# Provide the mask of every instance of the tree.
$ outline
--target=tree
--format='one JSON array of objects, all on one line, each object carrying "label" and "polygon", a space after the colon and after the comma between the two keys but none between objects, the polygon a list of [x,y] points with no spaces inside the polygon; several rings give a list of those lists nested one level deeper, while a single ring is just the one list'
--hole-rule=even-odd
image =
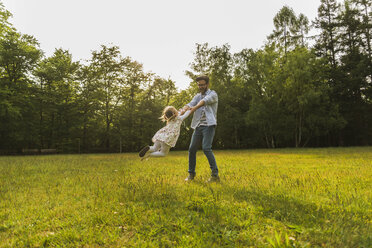
[{"label": "tree", "polygon": [[4,8],[4,4],[0,2],[0,37],[4,37],[3,36],[11,31],[16,31],[15,29],[9,21],[9,18],[13,16],[12,15],[9,11]]},{"label": "tree", "polygon": [[97,92],[99,99],[100,108],[98,113],[105,125],[102,135],[102,143],[107,151],[110,149],[110,140],[112,136],[111,129],[115,111],[123,97],[124,83],[121,78],[124,69],[129,62],[129,58],[122,58],[120,54],[119,47],[115,46],[109,47],[101,44],[101,51],[92,51],[92,57],[90,61],[91,70],[93,71],[93,80],[97,88]]},{"label": "tree", "polygon": [[28,35],[23,35],[12,30],[4,32],[0,40],[0,120],[2,124],[0,130],[0,138],[3,142],[1,143],[8,147],[20,149],[25,145],[32,145],[34,142],[34,126],[33,120],[34,106],[34,94],[33,89],[34,85],[31,76],[34,69],[42,54],[36,39]]},{"label": "tree", "polygon": [[275,71],[278,66],[278,61],[280,57],[280,53],[276,50],[275,45],[271,44],[257,51],[249,50],[244,50],[236,55],[237,65],[235,71],[235,78],[242,81],[243,87],[240,91],[244,92],[246,100],[244,105],[248,106],[244,113],[244,119],[250,132],[248,134],[248,139],[252,140],[254,146],[265,146],[269,148],[274,148],[284,144],[287,139],[288,133],[283,133],[287,130],[283,127],[286,127],[290,117],[285,113],[284,109],[280,104],[277,86],[275,83],[276,77]]},{"label": "tree", "polygon": [[39,104],[39,136],[41,148],[59,148],[59,150],[68,150],[74,138],[72,132],[79,124],[78,120],[79,114],[77,103],[78,85],[76,78],[76,74],[80,63],[72,61],[72,55],[66,50],[60,49],[56,49],[52,56],[41,61],[35,73],[39,80],[38,86],[39,86],[38,94]]},{"label": "tree", "polygon": [[360,12],[356,5],[351,2],[346,1],[339,14],[340,26],[340,50],[342,54],[340,57],[340,69],[342,76],[335,88],[335,93],[341,107],[342,114],[348,123],[341,134],[342,140],[346,140],[350,144],[356,144],[361,143],[368,144],[371,136],[368,135],[368,125],[366,121],[366,116],[368,116],[369,109],[368,104],[365,100],[367,94],[370,87],[370,78],[371,72],[370,68],[371,62],[368,57],[368,53],[362,53],[367,46],[363,40],[363,36],[364,28],[362,20],[360,16]]},{"label": "tree", "polygon": [[280,69],[280,73],[277,78],[279,83],[282,85],[279,93],[280,99],[292,117],[294,121],[292,125],[295,147],[305,146],[312,138],[326,135],[332,130],[340,129],[343,125],[343,121],[338,112],[338,106],[330,101],[329,95],[330,91],[328,87],[324,71],[325,65],[323,59],[317,59],[313,53],[305,48],[297,48],[288,54],[286,61]]},{"label": "tree", "polygon": [[[268,40],[275,41],[280,44],[284,47],[284,53],[287,54],[288,49],[295,46],[296,42],[298,36],[296,35],[300,22],[298,22],[295,14],[292,8],[288,7],[289,6],[284,6],[277,14],[274,18],[273,22],[274,22],[275,29],[272,34],[268,36]],[[302,20],[302,25],[305,24],[305,20]]]},{"label": "tree", "polygon": [[132,151],[139,148],[142,144],[138,143],[141,141],[142,121],[143,120],[141,116],[143,110],[139,108],[139,106],[143,100],[143,92],[148,85],[152,77],[152,73],[145,73],[143,70],[143,65],[135,61],[130,60],[125,67],[123,71],[122,77],[122,81],[124,86],[122,94],[123,98],[122,106],[120,108],[120,125],[119,123],[120,131],[119,129],[120,136],[125,137],[127,140],[124,149]]},{"label": "tree", "polygon": [[336,0],[321,0],[321,4],[318,9],[318,17],[315,19],[314,24],[317,29],[320,29],[320,33],[317,38],[315,47],[317,51],[319,56],[323,56],[327,58],[329,62],[334,69],[337,65],[337,52],[338,54],[337,46],[339,41],[338,39],[337,32],[338,22],[337,17],[339,9],[339,5]]},{"label": "tree", "polygon": [[79,138],[81,142],[81,152],[89,152],[91,148],[95,145],[95,140],[98,140],[97,134],[97,130],[99,130],[99,118],[97,118],[95,114],[99,108],[99,104],[98,83],[94,79],[94,72],[89,65],[82,65],[77,72],[77,79],[79,83],[78,95],[77,104],[79,107],[80,119],[80,133]]},{"label": "tree", "polygon": [[298,43],[302,45],[303,46],[307,46],[306,37],[310,29],[309,25],[309,21],[307,17],[303,14],[301,12],[298,17],[296,23],[296,29],[298,34],[295,36],[298,41],[295,43],[299,44]]},{"label": "tree", "polygon": [[372,8],[371,10],[372,5],[372,1],[370,0],[353,0],[353,1],[358,9],[358,13],[361,19],[360,22],[360,26],[361,32],[364,37],[363,42],[363,49],[368,55],[369,60],[372,61],[372,47],[371,43],[372,37]]}]

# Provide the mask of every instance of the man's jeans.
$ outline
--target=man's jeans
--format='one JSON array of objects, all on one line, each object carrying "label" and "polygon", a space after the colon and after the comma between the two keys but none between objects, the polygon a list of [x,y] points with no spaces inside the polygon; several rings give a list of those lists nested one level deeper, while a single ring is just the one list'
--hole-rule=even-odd
[{"label": "man's jeans", "polygon": [[207,158],[211,169],[211,176],[218,176],[218,169],[214,155],[212,151],[212,144],[215,132],[215,126],[198,126],[194,131],[189,148],[189,168],[188,172],[193,175],[195,175],[196,161],[196,153],[201,142],[203,151]]}]

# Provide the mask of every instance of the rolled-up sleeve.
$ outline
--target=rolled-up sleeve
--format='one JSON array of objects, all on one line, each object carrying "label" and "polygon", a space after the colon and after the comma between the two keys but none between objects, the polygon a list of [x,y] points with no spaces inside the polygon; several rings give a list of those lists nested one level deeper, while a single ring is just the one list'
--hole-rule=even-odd
[{"label": "rolled-up sleeve", "polygon": [[198,104],[198,102],[199,94],[198,94],[195,96],[194,97],[191,101],[190,103],[186,104],[187,106],[192,107],[193,107]]},{"label": "rolled-up sleeve", "polygon": [[204,98],[205,105],[208,105],[213,104],[218,102],[218,97],[216,92],[215,91],[211,91],[210,94],[209,94],[206,96]]}]

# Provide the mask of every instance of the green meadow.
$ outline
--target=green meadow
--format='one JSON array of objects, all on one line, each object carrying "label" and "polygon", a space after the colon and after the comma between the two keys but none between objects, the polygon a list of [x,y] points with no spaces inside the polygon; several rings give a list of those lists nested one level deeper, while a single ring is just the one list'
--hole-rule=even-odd
[{"label": "green meadow", "polygon": [[222,183],[204,183],[209,177],[210,170],[205,156],[199,150],[197,160],[197,176],[193,183],[185,183],[188,164],[187,151],[171,151],[166,158],[151,159],[141,162],[136,153],[116,154],[23,156],[0,157],[0,247],[372,247],[372,147],[348,148],[245,150],[215,151]]}]

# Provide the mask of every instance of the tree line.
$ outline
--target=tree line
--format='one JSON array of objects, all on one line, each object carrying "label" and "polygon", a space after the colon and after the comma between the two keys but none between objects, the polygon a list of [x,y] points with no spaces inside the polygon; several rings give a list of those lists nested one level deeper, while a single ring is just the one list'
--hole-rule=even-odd
[{"label": "tree line", "polygon": [[[232,54],[230,44],[212,47],[208,43],[195,45],[194,58],[187,73],[191,82],[187,89],[178,91],[173,80],[162,78],[153,73],[144,71],[142,64],[129,57],[124,57],[117,46],[101,45],[99,50],[93,51],[88,61],[74,61],[69,51],[61,48],[55,50],[53,55],[46,58],[36,38],[26,34],[22,34],[10,23],[11,13],[0,4],[0,153],[20,153],[22,149],[39,148],[53,148],[65,153],[88,152],[132,152],[151,142],[152,135],[163,125],[159,119],[162,109],[169,104],[181,108],[198,92],[193,80],[197,75],[206,74],[210,76],[211,86],[219,95],[218,122],[214,147],[221,149],[296,147],[349,146],[372,145],[372,61],[371,57],[372,15],[372,0],[346,0],[341,4],[334,0],[321,0],[317,17],[311,23],[304,14],[297,15],[290,7],[284,6],[273,19],[274,29],[260,49],[255,50],[247,48]],[[186,149],[191,139],[190,117],[183,126],[176,149]]]}]

